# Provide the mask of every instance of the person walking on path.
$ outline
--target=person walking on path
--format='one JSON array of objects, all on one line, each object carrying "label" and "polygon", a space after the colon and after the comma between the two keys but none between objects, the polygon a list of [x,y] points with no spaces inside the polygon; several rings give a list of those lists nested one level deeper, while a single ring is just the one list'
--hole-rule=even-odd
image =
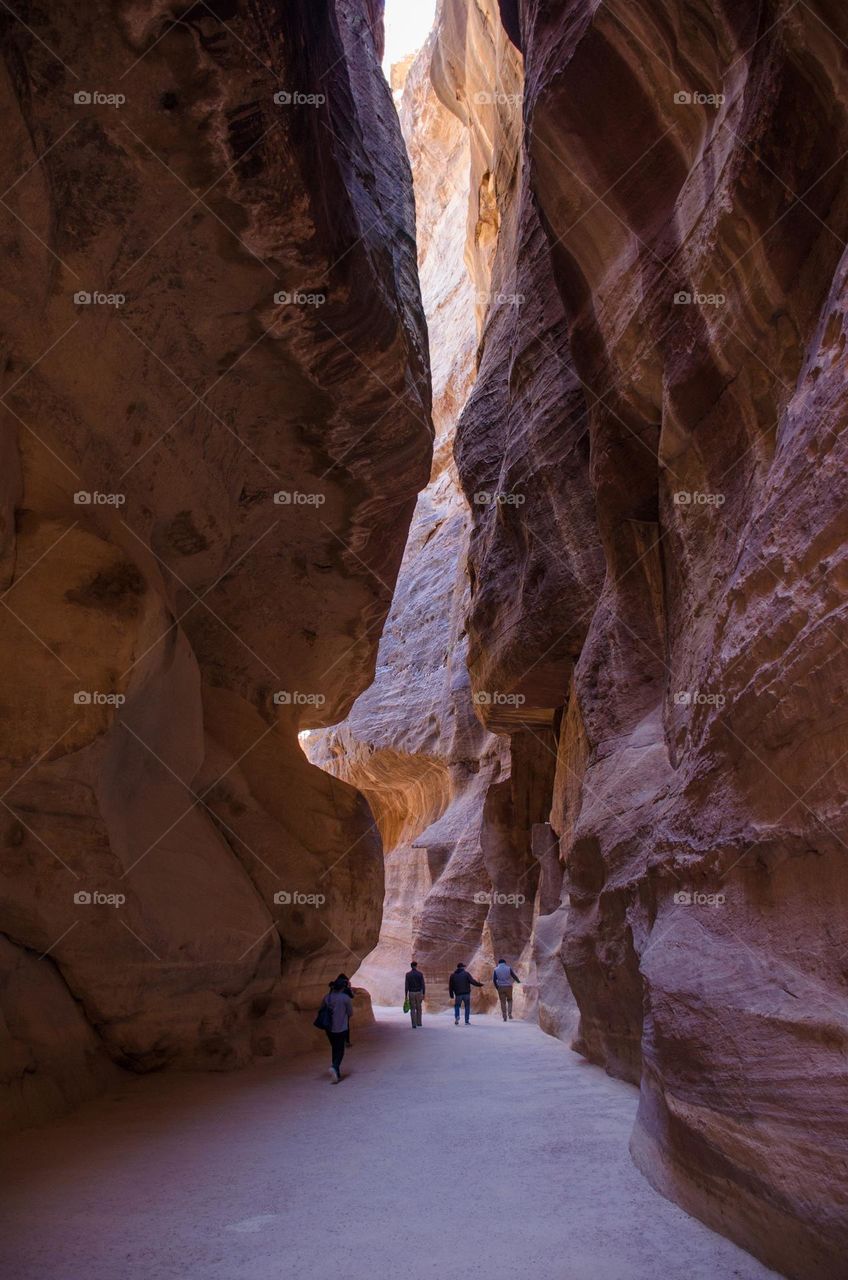
[{"label": "person walking on path", "polygon": [[412,1028],[422,1027],[422,1005],[426,989],[425,978],[418,968],[417,962],[413,960],[410,968],[405,977],[405,996],[408,1001]]},{"label": "person walking on path", "polygon": [[511,967],[501,957],[493,971],[493,981],[499,997],[501,1009],[504,1021],[513,1020],[513,983],[520,984],[520,980]]},{"label": "person walking on path", "polygon": [[459,1025],[460,1017],[460,1009],[464,1004],[465,1020],[465,1026],[470,1025],[470,1010],[471,990],[472,986],[480,988],[483,984],[475,980],[466,969],[463,963],[459,963],[450,977],[449,984],[449,996],[454,999],[455,1025]]},{"label": "person walking on path", "polygon": [[[340,973],[335,981],[343,981],[345,985],[343,989],[348,996],[353,1000],[355,992],[348,977],[344,973]],[[351,1047],[349,1027],[346,1037],[346,1046]],[[333,988],[333,981],[329,985],[331,991]]]},{"label": "person walking on path", "polygon": [[332,1061],[330,1072],[332,1081],[337,1084],[341,1078],[341,1066],[345,1051],[345,1047],[348,1036],[350,1020],[353,1012],[353,1000],[347,992],[348,982],[344,977],[340,977],[333,982],[331,989],[324,998],[323,1004],[330,1010],[330,1024],[327,1032],[331,1047]]}]

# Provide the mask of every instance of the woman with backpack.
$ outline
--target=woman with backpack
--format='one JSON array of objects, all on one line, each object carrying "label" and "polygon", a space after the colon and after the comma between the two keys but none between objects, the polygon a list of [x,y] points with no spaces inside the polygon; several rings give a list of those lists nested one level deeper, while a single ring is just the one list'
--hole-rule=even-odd
[{"label": "woman with backpack", "polygon": [[[347,975],[341,972],[335,981],[343,981],[345,985],[344,990],[351,999],[355,997],[355,992]],[[346,1037],[346,1046],[351,1047],[349,1027]],[[329,985],[331,991],[333,988],[333,981]]]},{"label": "woman with backpack", "polygon": [[332,1062],[330,1073],[333,1083],[338,1083],[341,1078],[341,1066],[348,1037],[350,1020],[353,1010],[353,1001],[348,992],[350,982],[342,975],[332,983],[330,990],[324,999],[316,1022],[320,1022],[326,1031],[331,1047]]}]

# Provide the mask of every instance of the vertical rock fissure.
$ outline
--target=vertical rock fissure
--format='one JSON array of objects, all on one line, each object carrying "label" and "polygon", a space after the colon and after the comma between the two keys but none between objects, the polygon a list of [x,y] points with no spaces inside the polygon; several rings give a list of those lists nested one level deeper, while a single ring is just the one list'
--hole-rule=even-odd
[{"label": "vertical rock fissure", "polygon": [[[377,1001],[395,1002],[401,992],[399,981],[413,953],[429,976],[432,1008],[447,1001],[447,974],[460,958],[474,969],[489,970],[501,952],[522,968],[525,979],[516,1002],[520,1012],[531,1015],[537,1007],[533,929],[540,869],[539,832],[549,822],[556,748],[547,728],[510,739],[485,727],[469,681],[466,618],[471,603],[467,564],[471,517],[452,455],[456,426],[476,376],[479,341],[491,307],[491,277],[501,225],[501,196],[509,187],[499,129],[495,127],[486,150],[482,113],[470,114],[474,101],[495,80],[495,62],[502,63],[510,94],[488,93],[488,126],[502,118],[513,139],[517,139],[521,92],[520,58],[501,27],[496,4],[471,6],[465,14],[449,3],[439,6],[435,28],[417,56],[393,67],[392,80],[412,169],[416,201],[419,271],[429,332],[436,442],[430,483],[420,496],[378,655],[375,679],[340,726],[308,735],[304,743],[309,759],[359,788],[369,801],[383,839],[386,881],[381,939],[355,975]],[[476,51],[465,94],[449,86],[463,48]],[[476,495],[498,507],[499,493]],[[490,988],[481,996],[484,1008],[493,1000]],[[455,56],[443,57],[452,40]],[[490,701],[507,707],[497,692]]]},{"label": "vertical rock fissure", "polygon": [[[430,483],[420,497],[379,652],[375,679],[342,725],[306,736],[308,758],[359,788],[371,804],[384,844],[386,886],[380,942],[359,968],[356,978],[382,1003],[399,999],[401,976],[413,953],[428,973],[433,1008],[447,1001],[447,975],[459,959],[486,973],[502,954],[522,971],[516,1009],[566,1039],[575,1031],[576,1009],[555,943],[563,928],[562,873],[550,823],[557,755],[552,725],[556,706],[526,711],[527,697],[514,683],[470,686],[477,656],[470,647],[467,619],[471,609],[470,539],[480,537],[480,519],[503,523],[525,499],[520,484],[502,474],[496,452],[489,455],[472,493],[460,479],[453,456],[457,428],[492,332],[508,331],[527,298],[496,276],[498,255],[508,256],[517,231],[513,212],[522,172],[520,143],[522,59],[501,24],[496,2],[469,5],[440,3],[433,32],[417,56],[393,68],[393,79],[415,187],[419,269],[430,343],[436,447]],[[542,548],[533,549],[525,590],[538,592],[546,576]],[[540,376],[513,359],[512,382]],[[541,674],[546,688],[558,670],[547,662]],[[484,1008],[494,999],[491,987],[479,996]]]}]

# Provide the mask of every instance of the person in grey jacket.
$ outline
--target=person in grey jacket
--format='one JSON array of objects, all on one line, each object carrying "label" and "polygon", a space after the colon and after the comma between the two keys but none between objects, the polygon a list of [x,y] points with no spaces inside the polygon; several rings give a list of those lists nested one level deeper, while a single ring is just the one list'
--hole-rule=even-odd
[{"label": "person in grey jacket", "polygon": [[350,1020],[353,1010],[353,1001],[347,993],[348,981],[342,976],[335,980],[330,991],[324,998],[323,1005],[330,1009],[330,1026],[327,1034],[331,1044],[332,1062],[330,1073],[333,1083],[338,1083],[341,1078],[341,1066],[345,1051],[345,1046],[348,1036]]},{"label": "person in grey jacket", "polygon": [[499,997],[501,1009],[504,1021],[513,1019],[513,982],[520,984],[520,980],[511,967],[501,957],[493,971],[493,981]]},{"label": "person in grey jacket", "polygon": [[480,988],[483,984],[475,980],[466,969],[463,963],[459,963],[449,979],[449,994],[454,1000],[455,1025],[459,1025],[461,1006],[464,1006],[465,1020],[465,1026],[470,1025],[470,1003],[472,986]]}]

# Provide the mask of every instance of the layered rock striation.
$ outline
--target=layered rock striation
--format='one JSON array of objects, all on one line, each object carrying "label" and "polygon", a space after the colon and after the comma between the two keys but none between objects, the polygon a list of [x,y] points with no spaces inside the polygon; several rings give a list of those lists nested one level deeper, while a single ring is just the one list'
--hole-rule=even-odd
[{"label": "layered rock striation", "polygon": [[300,1011],[377,939],[384,884],[379,834],[360,794],[307,762],[296,737],[305,728],[338,721],[370,679],[416,495],[429,474],[432,439],[428,353],[417,279],[413,195],[395,109],[380,70],[383,8],[379,0],[294,0],[282,6],[57,5],[21,20],[3,14],[4,171],[10,180],[0,210],[7,273],[0,304],[3,344],[2,631],[2,933],[0,1061],[8,1123],[34,1122],[100,1087],[117,1068],[228,1067],[299,1043]]},{"label": "layered rock striation", "polygon": [[396,67],[392,82],[404,80],[398,111],[412,167],[417,212],[419,272],[428,324],[433,377],[434,459],[429,484],[419,496],[392,606],[380,644],[374,683],[357,700],[348,718],[333,729],[310,734],[304,744],[311,760],[360,789],[369,801],[383,841],[387,885],[379,944],[363,961],[357,975],[377,1001],[395,1003],[403,997],[403,976],[414,954],[429,978],[430,1006],[447,998],[446,975],[459,958],[474,962],[488,905],[474,899],[492,891],[481,846],[486,795],[507,763],[497,739],[485,731],[474,713],[466,667],[465,615],[469,601],[465,565],[470,519],[453,464],[452,443],[456,422],[473,380],[476,336],[474,287],[464,262],[470,164],[469,133],[434,93],[430,72],[436,37],[431,36],[412,63]]},{"label": "layered rock striation", "polygon": [[457,959],[480,971],[502,952],[525,969],[524,1011],[641,1092],[632,1154],[655,1186],[795,1280],[831,1280],[843,1273],[848,1231],[845,1161],[847,744],[843,742],[845,525],[846,15],[832,0],[795,4],[662,0],[441,0],[434,36],[409,69],[400,112],[416,179],[421,280],[430,327],[437,446],[431,472],[430,376],[409,173],[391,94],[380,74],[380,0],[260,1],[247,10],[131,4],[2,17],[7,189],[0,200],[8,279],[0,303],[4,356],[0,540],[3,739],[0,1064],[11,1122],[36,1121],[100,1087],[122,1067],[228,1067],[297,1043],[302,1013],[339,969],[360,969],[375,997],[393,1001],[412,950],[428,972],[435,1004]]},{"label": "layered rock striation", "polygon": [[[478,376],[458,429],[455,456],[474,520],[469,545],[469,668],[475,695],[500,691],[502,708],[481,706],[490,729],[555,740],[549,815],[560,866],[544,853],[546,907],[535,927],[543,1017],[554,1031],[570,1027],[563,966],[581,1013],[576,1048],[642,1090],[632,1154],[654,1184],[787,1275],[812,1280],[841,1275],[847,1234],[843,1106],[846,1054],[845,797],[848,785],[840,695],[845,675],[844,509],[846,133],[845,14],[837,5],[504,2],[503,21],[524,55],[524,92],[515,180],[494,192],[499,224],[491,288],[523,298],[513,310],[488,306]],[[486,485],[523,500],[480,509],[472,496]]]},{"label": "layered rock striation", "polygon": [[[521,966],[525,979],[517,1000],[523,1012],[535,1008],[536,988],[530,947],[540,867],[532,848],[534,825],[546,823],[553,776],[551,742],[544,753],[528,735],[523,752],[487,729],[470,694],[466,621],[471,598],[467,571],[470,519],[451,455],[456,423],[475,378],[481,325],[492,298],[492,269],[501,228],[496,193],[513,183],[519,142],[520,57],[502,27],[495,3],[468,6],[440,5],[434,31],[408,71],[399,112],[413,171],[419,232],[419,265],[432,357],[436,453],[429,486],[420,496],[386,629],[381,641],[375,682],[357,701],[348,719],[333,730],[311,734],[306,748],[311,759],[364,791],[380,828],[386,856],[386,896],[380,941],[357,975],[379,1001],[396,1002],[403,997],[403,975],[414,954],[428,978],[428,1006],[433,1010],[447,1002],[447,977],[459,959],[484,978],[501,952]],[[492,93],[488,69],[494,61],[511,86],[509,97]],[[498,494],[483,484],[472,501],[496,511]],[[502,707],[498,694],[483,690],[476,697],[490,709]],[[486,1008],[495,998],[490,986],[474,999]],[[532,767],[548,782],[540,786]]]}]

